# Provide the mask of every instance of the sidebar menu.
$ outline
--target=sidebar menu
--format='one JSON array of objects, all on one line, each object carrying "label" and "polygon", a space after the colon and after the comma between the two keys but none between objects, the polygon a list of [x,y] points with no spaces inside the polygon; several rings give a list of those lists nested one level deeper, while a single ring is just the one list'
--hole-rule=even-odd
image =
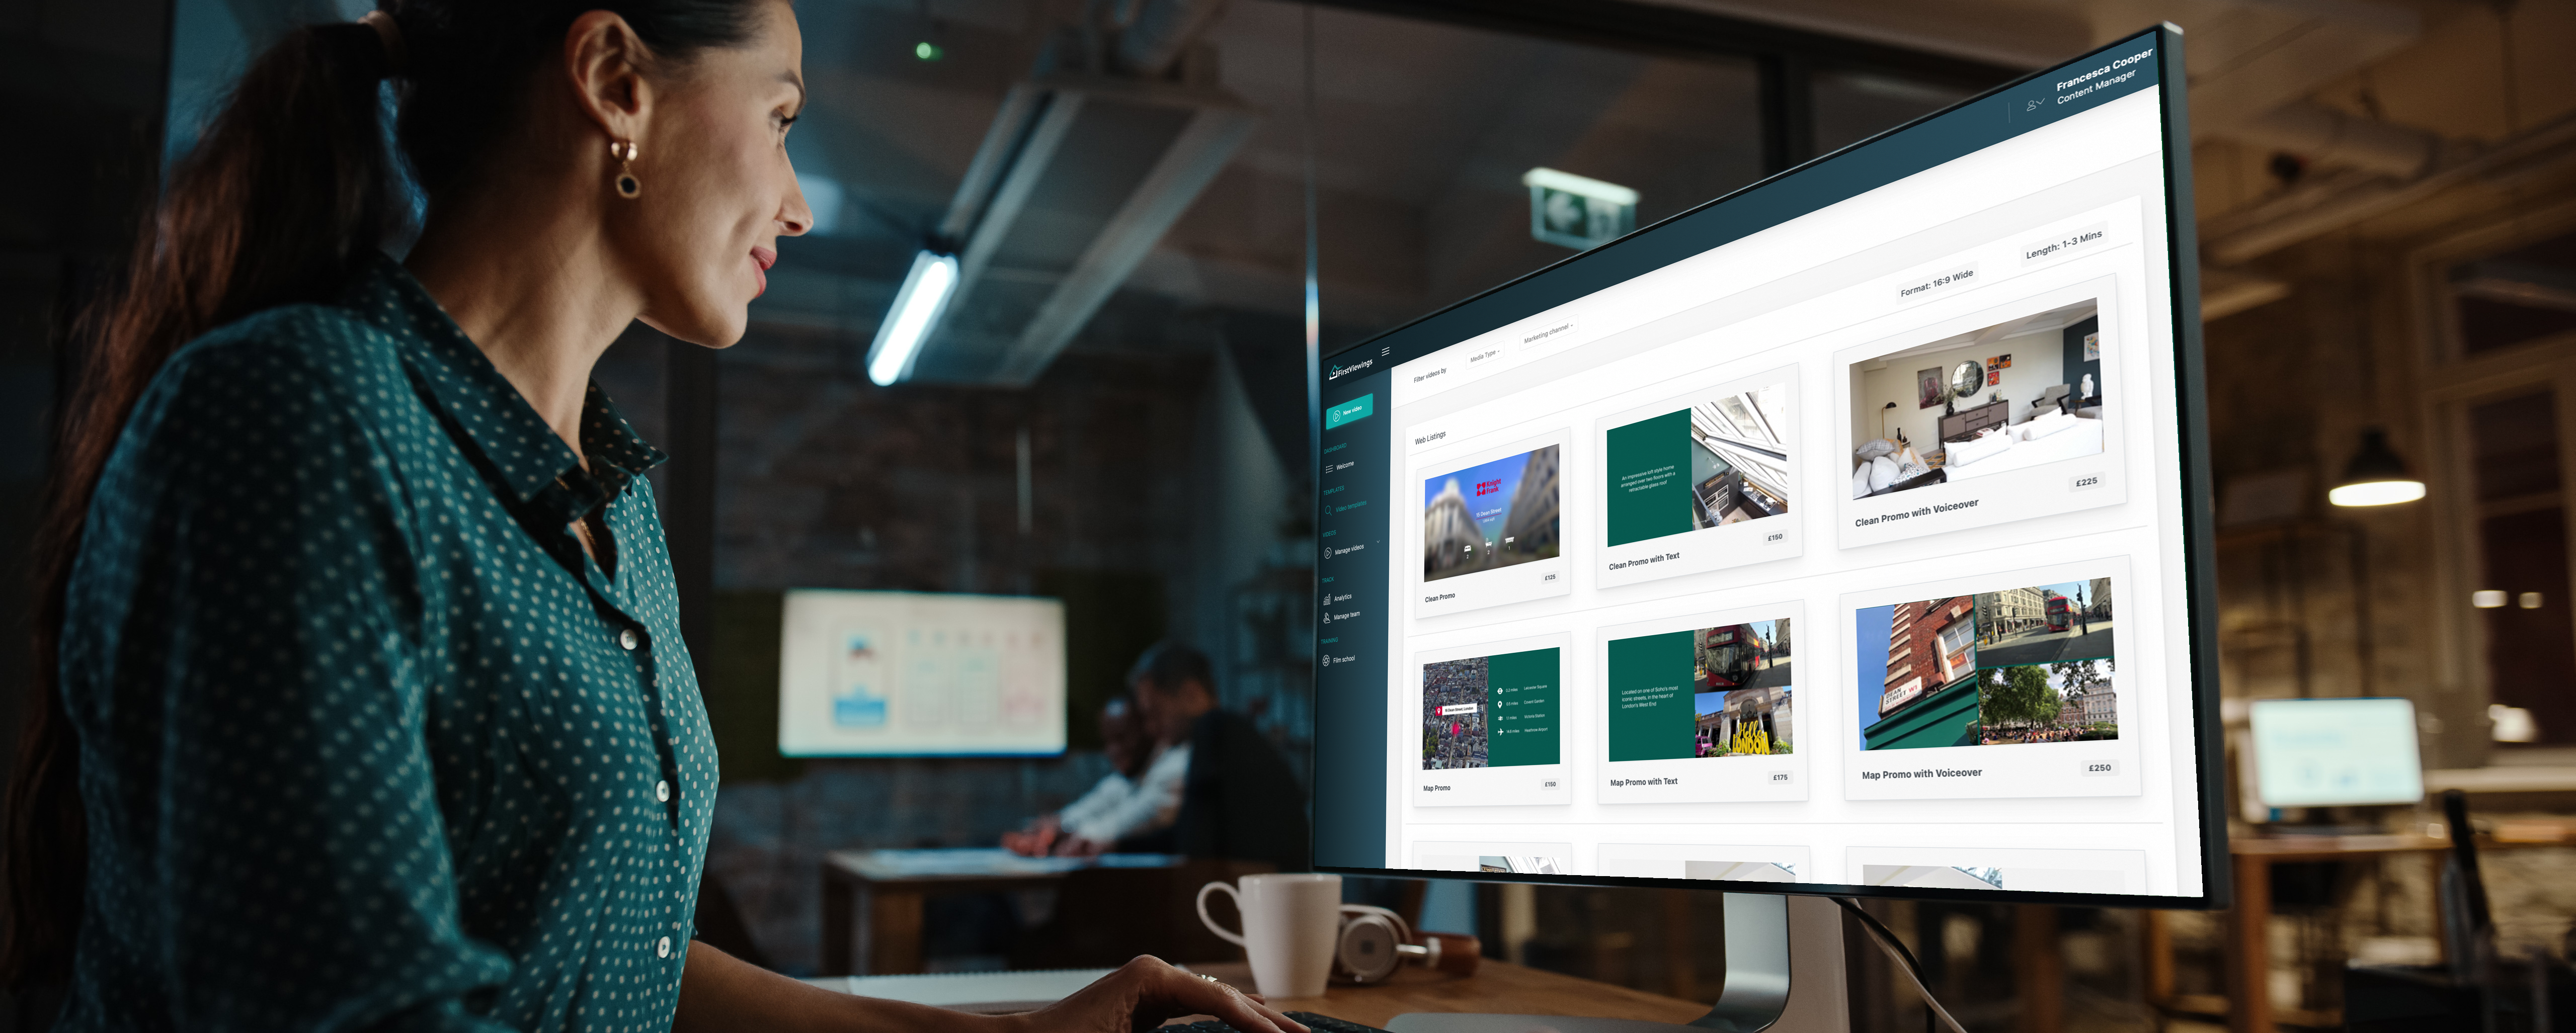
[{"label": "sidebar menu", "polygon": [[1327,383],[1318,475],[1318,520],[1315,781],[1316,798],[1334,800],[1332,807],[1316,807],[1315,863],[1322,866],[1385,868],[1386,758],[1382,755],[1387,707],[1387,614],[1380,612],[1390,599],[1387,584],[1390,514],[1388,462],[1392,438],[1378,409],[1389,402],[1389,377],[1383,370],[1360,375],[1338,366]]}]

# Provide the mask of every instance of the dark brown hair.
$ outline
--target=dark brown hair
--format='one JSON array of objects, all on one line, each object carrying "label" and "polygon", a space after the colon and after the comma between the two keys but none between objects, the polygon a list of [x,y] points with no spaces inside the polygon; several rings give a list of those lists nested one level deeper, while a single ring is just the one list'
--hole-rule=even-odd
[{"label": "dark brown hair", "polygon": [[[68,583],[95,488],[137,399],[175,350],[210,329],[273,306],[334,300],[412,216],[404,173],[430,202],[471,186],[477,168],[516,126],[533,77],[581,13],[599,8],[619,14],[658,59],[683,61],[704,48],[741,44],[755,32],[760,0],[391,0],[383,5],[400,26],[405,66],[392,70],[375,29],[355,22],[292,31],[251,63],[193,149],[176,164],[117,289],[107,291],[76,325],[72,386],[61,406],[35,552],[34,670],[16,769],[8,783],[0,840],[0,987],[54,984],[67,979],[85,892],[86,826],[78,789],[78,747],[60,691],[58,657]],[[401,164],[387,145],[382,83],[395,72]]]}]

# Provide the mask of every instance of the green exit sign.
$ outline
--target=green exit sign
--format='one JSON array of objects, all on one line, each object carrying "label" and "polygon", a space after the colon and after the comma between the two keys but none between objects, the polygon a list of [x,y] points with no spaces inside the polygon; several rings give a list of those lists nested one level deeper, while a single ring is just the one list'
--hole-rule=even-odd
[{"label": "green exit sign", "polygon": [[1634,189],[1542,167],[1529,170],[1522,178],[1530,193],[1532,237],[1539,241],[1582,250],[1597,246],[1634,229],[1638,194]]}]

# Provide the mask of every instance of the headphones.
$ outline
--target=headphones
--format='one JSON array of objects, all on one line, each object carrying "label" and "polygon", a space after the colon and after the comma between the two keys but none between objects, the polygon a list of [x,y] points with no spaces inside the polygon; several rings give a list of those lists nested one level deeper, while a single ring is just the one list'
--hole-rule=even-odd
[{"label": "headphones", "polygon": [[1342,904],[1336,942],[1334,977],[1359,984],[1382,982],[1407,961],[1459,975],[1473,975],[1480,959],[1481,946],[1476,936],[1436,932],[1413,935],[1402,918],[1388,909],[1368,905]]}]

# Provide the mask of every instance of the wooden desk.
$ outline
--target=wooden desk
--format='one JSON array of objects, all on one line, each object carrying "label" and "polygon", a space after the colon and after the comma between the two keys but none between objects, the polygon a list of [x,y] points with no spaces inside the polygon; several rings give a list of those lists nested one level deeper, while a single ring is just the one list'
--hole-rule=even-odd
[{"label": "wooden desk", "polygon": [[[1383,1028],[1395,1015],[1417,1012],[1585,1015],[1687,1024],[1709,1013],[1708,1005],[1487,959],[1473,977],[1458,977],[1413,966],[1404,967],[1386,983],[1366,986],[1332,984],[1320,998],[1273,998],[1267,1002],[1278,1010],[1311,1012]],[[1256,990],[1247,963],[1205,963],[1186,966],[1250,993]],[[1208,1017],[1200,1016],[1174,1022],[1200,1021]]]},{"label": "wooden desk", "polygon": [[[824,915],[821,975],[921,973],[924,901],[931,896],[1015,891],[1056,886],[1072,874],[1102,863],[1068,858],[1012,858],[999,850],[918,851],[844,851],[827,852],[822,865]],[[1163,868],[1178,866],[1181,859],[1144,854],[1107,859],[1112,867]],[[865,944],[855,944],[858,926],[865,928]]]},{"label": "wooden desk", "polygon": [[[2426,854],[2437,867],[2451,840],[2418,834],[2382,834],[2378,835],[2233,837],[2229,840],[2236,906],[2224,915],[2226,998],[2175,994],[2170,944],[2162,912],[2147,911],[2144,924],[2147,995],[2150,1004],[2163,1009],[2193,1014],[2224,1014],[2233,1033],[2272,1033],[2284,1019],[2295,1025],[2340,1027],[2340,1014],[2316,1011],[2283,1012],[2274,1008],[2269,993],[2269,920],[2271,916],[2271,867],[2278,863],[2352,860],[2401,854]],[[2480,836],[2479,850],[2564,844],[2569,833],[2555,828],[2522,829],[2509,823],[2501,840]]]},{"label": "wooden desk", "polygon": [[[2405,853],[2434,853],[2450,848],[2449,839],[2410,834],[2387,835],[2234,837],[2229,842],[2235,889],[2235,906],[2226,918],[2228,1017],[2230,1030],[2240,1033],[2273,1033],[2276,1017],[2269,989],[2270,968],[2268,925],[2272,912],[2270,886],[2271,866],[2279,863],[2347,860]],[[2339,1015],[2305,1014],[2286,1016],[2299,1024],[2341,1026]]]}]

